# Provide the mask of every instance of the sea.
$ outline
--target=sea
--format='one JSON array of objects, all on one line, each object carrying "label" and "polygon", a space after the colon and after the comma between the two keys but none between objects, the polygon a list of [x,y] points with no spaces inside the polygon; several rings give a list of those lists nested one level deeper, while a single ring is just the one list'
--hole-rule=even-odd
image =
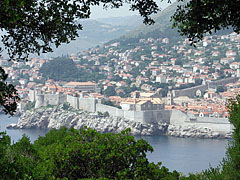
[{"label": "sea", "polygon": [[[181,138],[165,136],[136,136],[135,139],[145,139],[153,148],[154,150],[151,154],[150,151],[147,155],[149,161],[155,163],[162,162],[162,165],[167,167],[171,171],[176,170],[186,175],[189,173],[201,172],[201,171],[211,167],[217,167],[225,155],[228,144],[228,140],[224,139],[205,139],[185,138]],[[25,133],[30,139],[33,143],[39,136],[43,136],[49,131],[45,129],[6,129],[6,126],[12,123],[17,123],[19,117],[10,117],[6,115],[0,114],[0,131],[5,131],[10,136],[13,143],[18,141]]]}]

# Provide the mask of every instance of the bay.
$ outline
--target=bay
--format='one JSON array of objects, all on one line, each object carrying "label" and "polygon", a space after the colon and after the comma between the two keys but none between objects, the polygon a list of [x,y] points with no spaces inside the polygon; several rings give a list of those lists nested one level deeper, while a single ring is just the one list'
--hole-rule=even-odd
[{"label": "bay", "polygon": [[[165,136],[137,136],[136,139],[143,139],[147,141],[154,149],[153,153],[148,152],[147,156],[150,162],[162,162],[162,165],[166,166],[171,171],[176,170],[185,174],[199,172],[210,167],[216,167],[225,155],[228,140],[222,139],[204,139],[184,138],[180,138]],[[17,142],[21,138],[24,133],[29,137],[32,142],[36,140],[39,136],[43,136],[49,131],[45,129],[6,129],[6,126],[12,123],[17,123],[18,117],[10,117],[0,114],[0,131],[6,131],[11,138],[13,142]]]}]

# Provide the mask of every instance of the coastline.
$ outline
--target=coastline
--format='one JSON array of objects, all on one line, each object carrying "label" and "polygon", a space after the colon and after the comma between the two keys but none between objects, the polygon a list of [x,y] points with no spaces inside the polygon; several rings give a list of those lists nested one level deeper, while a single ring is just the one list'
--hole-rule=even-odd
[{"label": "coastline", "polygon": [[107,132],[118,133],[128,128],[132,129],[131,130],[130,134],[137,136],[145,136],[164,135],[185,138],[201,138],[224,139],[231,139],[231,133],[225,133],[217,132],[207,127],[197,127],[196,125],[192,125],[188,124],[184,125],[161,123],[153,123],[149,124],[130,120],[118,117],[109,116],[109,114],[105,114],[93,112],[89,112],[82,110],[77,110],[73,108],[64,109],[63,104],[55,107],[44,107],[24,112],[21,116],[16,124],[11,124],[6,127],[9,129],[51,129],[55,128],[58,129],[62,126],[66,126],[68,128],[72,127],[78,129],[85,127],[96,129],[99,132],[105,133]]}]

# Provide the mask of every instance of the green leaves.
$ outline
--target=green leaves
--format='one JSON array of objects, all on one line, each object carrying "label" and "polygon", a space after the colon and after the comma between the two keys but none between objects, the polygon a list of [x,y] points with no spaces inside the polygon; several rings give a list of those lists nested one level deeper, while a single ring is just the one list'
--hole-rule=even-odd
[{"label": "green leaves", "polygon": [[169,172],[167,168],[163,167],[159,164],[149,163],[145,152],[154,150],[146,141],[142,140],[136,141],[133,136],[129,135],[130,129],[118,134],[114,134],[110,133],[102,134],[90,129],[83,129],[79,130],[62,128],[59,130],[52,130],[47,133],[45,137],[41,137],[32,144],[31,144],[29,139],[25,136],[18,142],[16,144],[10,145],[10,138],[1,132],[0,145],[0,178],[11,179],[85,179],[97,179],[101,180],[114,179],[145,179],[176,179],[180,175],[175,172],[173,173]]},{"label": "green leaves", "polygon": [[115,1],[111,0],[107,1],[103,0],[85,1],[73,0],[57,0],[53,1],[45,0],[10,0],[12,1],[6,0],[0,2],[1,9],[0,10],[0,28],[8,33],[2,36],[2,41],[9,55],[11,60],[27,60],[30,53],[39,54],[41,53],[52,52],[52,44],[57,47],[63,43],[68,43],[73,40],[78,36],[78,30],[82,30],[82,26],[79,22],[79,20],[89,18],[91,13],[91,6],[98,6],[101,2],[104,8],[118,8],[126,4],[130,4],[130,10],[135,11],[137,10],[144,19],[144,23],[151,24],[154,22],[150,16],[158,11],[158,7],[155,1],[151,0],[135,0],[131,1],[123,0],[119,0]]},{"label": "green leaves", "polygon": [[21,99],[18,96],[17,90],[15,88],[12,84],[9,84],[5,82],[8,76],[5,72],[3,68],[1,66],[0,68],[0,105],[2,106],[2,110],[7,114],[13,115],[16,110],[17,106],[17,102]]},{"label": "green leaves", "polygon": [[232,27],[235,32],[240,32],[240,20],[238,15],[240,7],[240,0],[229,0],[231,1],[222,0],[215,1],[209,0],[196,0],[198,1],[192,0],[188,1],[178,0],[182,2],[178,7],[174,15],[172,16],[173,26],[177,28],[181,35],[187,36],[191,40],[193,44],[203,39],[203,35],[210,34],[219,30],[227,28]]}]

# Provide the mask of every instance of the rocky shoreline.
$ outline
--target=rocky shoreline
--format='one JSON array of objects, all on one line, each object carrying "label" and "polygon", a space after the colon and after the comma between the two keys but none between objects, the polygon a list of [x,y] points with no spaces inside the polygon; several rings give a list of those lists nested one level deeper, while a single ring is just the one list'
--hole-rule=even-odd
[{"label": "rocky shoreline", "polygon": [[213,131],[209,128],[205,127],[206,128],[199,127],[192,125],[194,126],[185,125],[187,126],[170,125],[168,126],[167,135],[176,137],[189,138],[187,137],[196,138],[210,138],[217,139],[215,138],[224,139],[231,139],[232,137],[232,133],[224,133],[224,134],[219,132]]},{"label": "rocky shoreline", "polygon": [[70,107],[66,109],[61,105],[57,107],[47,108],[43,108],[35,109],[31,111],[27,111],[21,115],[17,124],[11,124],[6,128],[19,129],[42,128],[52,129],[54,128],[58,129],[63,126],[65,126],[68,128],[73,127],[79,129],[85,127],[96,129],[98,131],[103,133],[108,132],[118,133],[130,127],[132,135],[166,135],[178,137],[208,138],[231,138],[231,134],[220,134],[219,132],[215,132],[210,129],[206,128],[201,128],[193,126],[179,126],[164,124],[145,124],[138,122],[132,121],[118,117],[112,117],[107,114],[104,115],[100,113],[92,113],[81,110],[76,110]]},{"label": "rocky shoreline", "polygon": [[118,133],[129,128],[131,129],[131,135],[162,135],[166,133],[168,124],[143,124],[139,122],[129,121],[129,120],[117,117],[105,116],[101,114],[97,113],[92,113],[81,110],[76,110],[70,107],[65,111],[62,105],[52,108],[42,108],[36,109],[32,111],[27,111],[21,115],[19,119],[17,124],[11,124],[6,128],[13,129],[21,129],[40,128],[44,128],[51,129],[55,128],[58,129],[63,126],[65,126],[68,128],[73,127],[79,129],[85,127],[96,129],[98,131],[103,133],[108,132]]}]

